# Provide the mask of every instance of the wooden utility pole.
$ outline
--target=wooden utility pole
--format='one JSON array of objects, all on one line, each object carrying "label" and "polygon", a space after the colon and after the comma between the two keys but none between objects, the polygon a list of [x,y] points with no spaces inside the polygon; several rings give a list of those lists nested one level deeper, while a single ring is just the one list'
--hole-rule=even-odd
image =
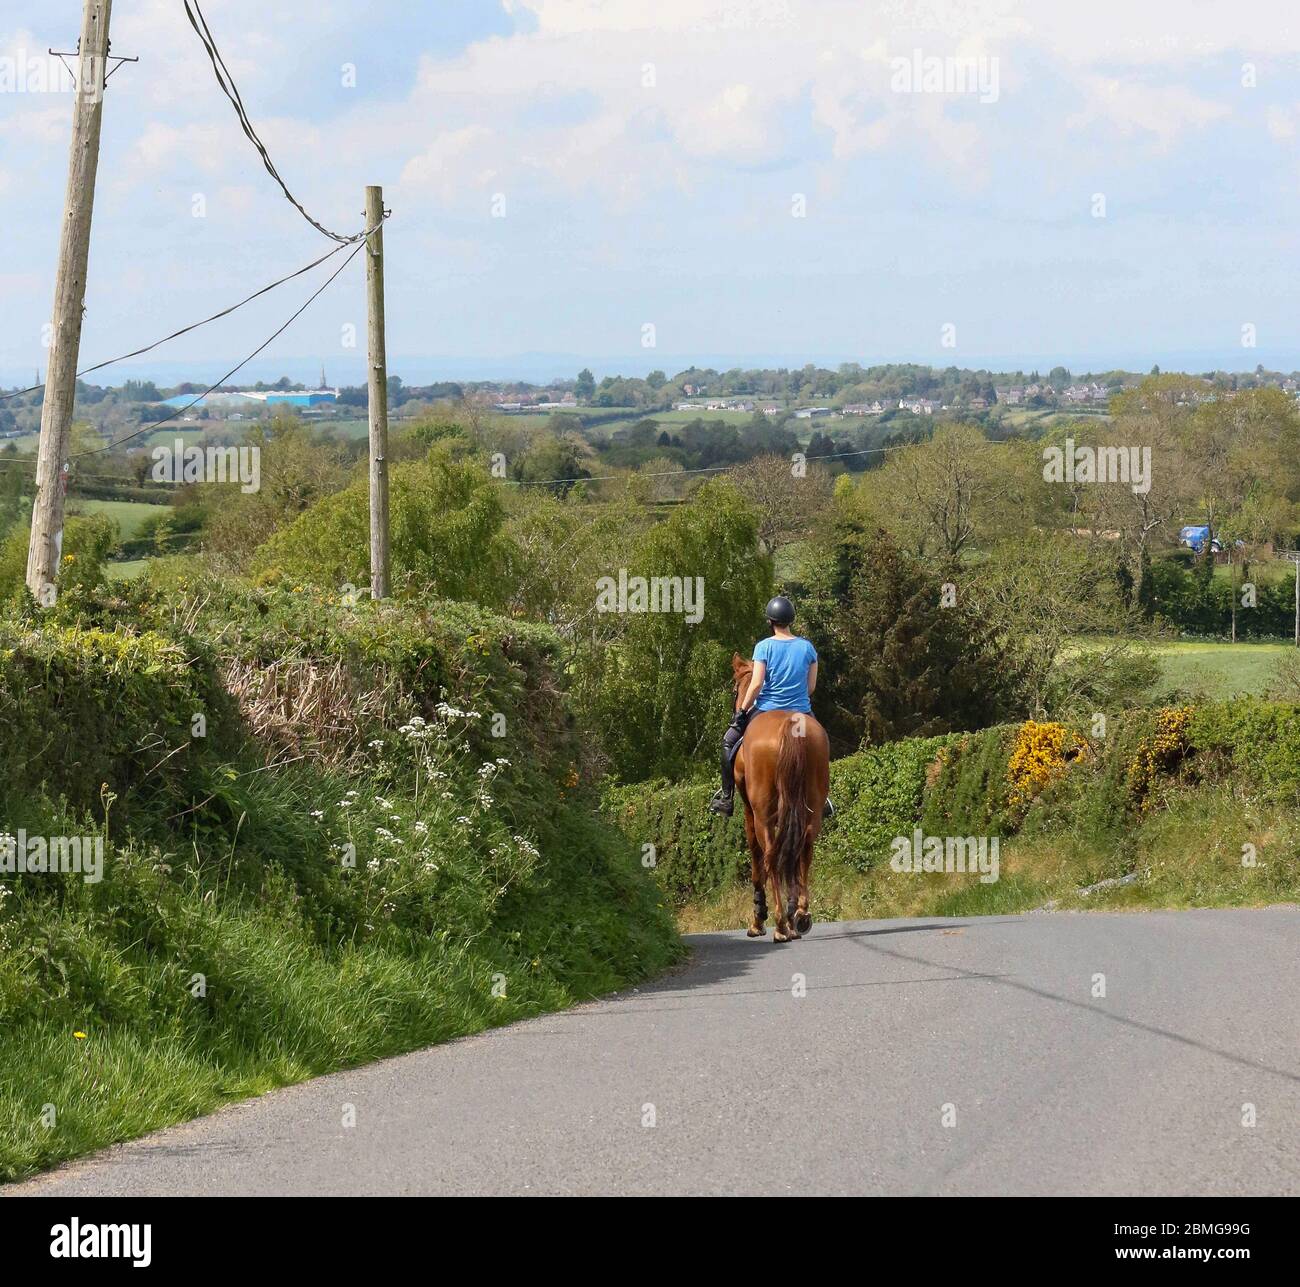
[{"label": "wooden utility pole", "polygon": [[62,547],[69,450],[83,312],[93,205],[99,154],[104,88],[107,70],[111,0],[85,0],[79,47],[68,179],[56,277],[52,333],[42,411],[26,582],[36,599],[47,607],[53,603]]},{"label": "wooden utility pole", "polygon": [[372,599],[388,598],[390,586],[387,386],[383,262],[383,199],[381,186],[367,186],[366,191],[365,227],[374,229],[367,241],[368,364],[370,523],[370,591]]}]

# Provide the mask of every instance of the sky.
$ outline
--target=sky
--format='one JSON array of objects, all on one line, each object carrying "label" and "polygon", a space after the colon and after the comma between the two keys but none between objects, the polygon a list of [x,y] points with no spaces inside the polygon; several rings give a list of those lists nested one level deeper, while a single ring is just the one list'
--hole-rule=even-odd
[{"label": "sky", "polygon": [[[383,184],[389,368],[406,380],[555,377],[589,366],[599,375],[712,366],[913,361],[968,367],[1106,369],[1300,368],[1300,12],[1279,0],[318,0],[202,0],[204,12],[256,126],[290,189],[320,222],[346,233],[361,230],[364,186]],[[138,56],[107,87],[81,356],[83,366],[150,342],[311,261],[332,246],[286,202],[244,136],[178,0],[115,0],[113,52]],[[4,0],[0,39],[0,383],[27,382],[42,369],[67,168],[72,91],[50,88],[48,48],[72,49],[80,26],[80,0]],[[240,378],[364,380],[365,298],[361,256]],[[106,383],[141,374],[165,381],[216,379],[279,328],[339,259],[222,321],[94,378]]]}]

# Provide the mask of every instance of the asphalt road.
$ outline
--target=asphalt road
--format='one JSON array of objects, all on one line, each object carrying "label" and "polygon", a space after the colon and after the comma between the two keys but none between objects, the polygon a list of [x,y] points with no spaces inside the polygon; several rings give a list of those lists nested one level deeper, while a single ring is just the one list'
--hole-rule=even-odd
[{"label": "asphalt road", "polygon": [[[802,941],[784,946],[734,933],[693,936],[691,964],[656,983],[571,1010],[290,1088],[112,1150],[6,1191],[10,1194],[504,1194],[509,1193],[1190,1194],[1300,1193],[1300,908],[1132,914],[1065,914],[820,924]],[[355,1105],[355,1126],[343,1126],[346,1105]],[[1095,996],[1094,975],[1104,975],[1105,996]]]}]

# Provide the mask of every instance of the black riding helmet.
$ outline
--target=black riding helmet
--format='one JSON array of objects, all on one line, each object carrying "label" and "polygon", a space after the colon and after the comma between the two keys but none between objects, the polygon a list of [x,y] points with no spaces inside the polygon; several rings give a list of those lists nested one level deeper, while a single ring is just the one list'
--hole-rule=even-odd
[{"label": "black riding helmet", "polygon": [[784,596],[775,596],[766,604],[765,617],[774,624],[787,627],[792,624],[795,618],[795,609],[793,603]]}]

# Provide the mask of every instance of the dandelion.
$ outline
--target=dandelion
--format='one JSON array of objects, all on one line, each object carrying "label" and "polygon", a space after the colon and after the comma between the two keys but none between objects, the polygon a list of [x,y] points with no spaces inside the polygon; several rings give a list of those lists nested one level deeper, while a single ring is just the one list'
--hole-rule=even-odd
[{"label": "dandelion", "polygon": [[87,1035],[84,1031],[75,1031],[73,1035],[75,1039],[82,1040],[86,1039]]}]

